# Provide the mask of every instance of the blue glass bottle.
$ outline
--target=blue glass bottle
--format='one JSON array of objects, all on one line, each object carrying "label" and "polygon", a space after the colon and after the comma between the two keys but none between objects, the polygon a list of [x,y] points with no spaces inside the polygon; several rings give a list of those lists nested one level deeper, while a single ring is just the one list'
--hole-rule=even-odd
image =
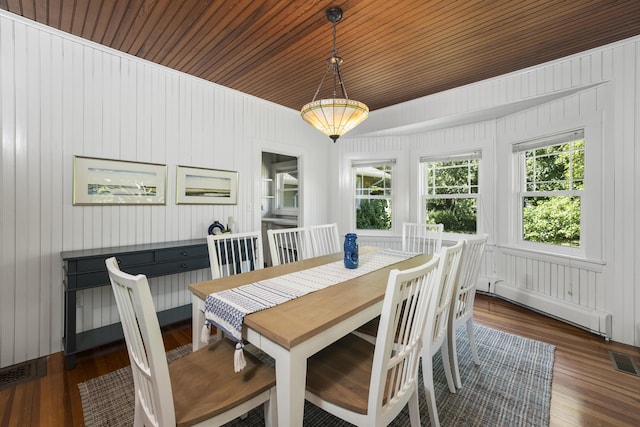
[{"label": "blue glass bottle", "polygon": [[357,233],[348,233],[345,235],[344,246],[344,264],[346,268],[350,269],[354,269],[358,267],[358,250]]}]

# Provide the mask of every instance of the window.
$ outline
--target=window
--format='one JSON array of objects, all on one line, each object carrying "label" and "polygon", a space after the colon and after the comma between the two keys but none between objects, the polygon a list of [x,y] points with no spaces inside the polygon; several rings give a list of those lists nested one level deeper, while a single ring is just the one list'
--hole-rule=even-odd
[{"label": "window", "polygon": [[517,154],[519,173],[519,209],[521,229],[521,240],[528,242],[532,242],[577,248],[581,247],[581,222],[582,200],[584,189],[584,131],[580,130],[514,145],[513,150]]},{"label": "window", "polygon": [[455,155],[426,157],[420,158],[421,166],[422,210],[425,223],[443,223],[444,231],[448,233],[477,234],[479,185],[478,184],[480,151],[474,151]]},{"label": "window", "polygon": [[297,160],[284,162],[274,163],[273,168],[275,178],[276,198],[276,208],[278,214],[292,215],[296,215],[298,211],[298,179]]},{"label": "window", "polygon": [[392,230],[392,182],[393,168],[395,164],[395,160],[382,160],[380,161],[360,162],[355,161],[352,163],[355,185],[355,205],[356,229],[363,230]]}]

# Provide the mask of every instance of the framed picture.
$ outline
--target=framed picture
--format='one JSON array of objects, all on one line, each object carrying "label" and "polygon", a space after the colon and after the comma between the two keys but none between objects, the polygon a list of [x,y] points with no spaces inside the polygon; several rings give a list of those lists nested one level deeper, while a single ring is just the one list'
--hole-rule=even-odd
[{"label": "framed picture", "polygon": [[176,180],[177,184],[176,201],[177,204],[237,204],[238,173],[234,171],[229,171],[182,166],[178,165]]},{"label": "framed picture", "polygon": [[158,164],[74,156],[73,205],[84,205],[149,204],[166,205],[166,165]]}]

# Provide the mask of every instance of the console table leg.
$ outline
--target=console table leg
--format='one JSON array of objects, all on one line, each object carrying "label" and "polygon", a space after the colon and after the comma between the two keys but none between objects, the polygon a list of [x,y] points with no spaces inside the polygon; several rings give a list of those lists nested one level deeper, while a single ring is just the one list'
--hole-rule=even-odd
[{"label": "console table leg", "polygon": [[68,355],[64,356],[64,360],[66,369],[69,370],[73,369],[75,367],[76,363],[76,358],[75,354],[71,354],[73,355]]},{"label": "console table leg", "polygon": [[67,370],[73,369],[75,366],[75,353],[77,349],[76,336],[76,291],[65,291],[65,311],[64,334],[64,341],[63,341],[65,353],[73,353],[65,356],[65,363]]}]

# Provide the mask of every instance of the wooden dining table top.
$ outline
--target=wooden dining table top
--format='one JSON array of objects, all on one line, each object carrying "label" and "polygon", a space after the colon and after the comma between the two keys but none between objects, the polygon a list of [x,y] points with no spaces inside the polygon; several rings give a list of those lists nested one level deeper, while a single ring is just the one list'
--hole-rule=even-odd
[{"label": "wooden dining table top", "polygon": [[[290,349],[349,317],[383,300],[390,271],[394,269],[404,270],[426,263],[431,259],[431,255],[421,254],[363,275],[353,278],[264,310],[249,314],[244,319],[244,325],[265,337],[285,348]],[[189,290],[196,296],[204,300],[209,294],[307,269],[342,260],[344,255],[341,252],[230,276],[189,285]],[[365,254],[381,250],[381,248],[364,246],[359,248],[360,257]]]}]

